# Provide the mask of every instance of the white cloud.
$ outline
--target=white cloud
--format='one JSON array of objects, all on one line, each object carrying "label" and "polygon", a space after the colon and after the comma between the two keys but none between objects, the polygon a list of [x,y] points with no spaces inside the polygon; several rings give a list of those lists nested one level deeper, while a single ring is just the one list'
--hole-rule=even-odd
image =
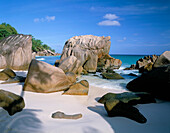
[{"label": "white cloud", "polygon": [[98,25],[103,26],[120,26],[120,25],[119,21],[108,20],[105,20],[100,22],[99,21]]},{"label": "white cloud", "polygon": [[111,20],[117,19],[119,17],[114,14],[106,14],[103,18]]},{"label": "white cloud", "polygon": [[116,40],[119,42],[123,42],[127,40],[126,36],[125,38],[124,36],[122,40]]},{"label": "white cloud", "polygon": [[46,22],[54,21],[55,20],[55,16],[47,16],[44,18],[36,18],[35,17],[34,22],[43,22],[48,21]]}]

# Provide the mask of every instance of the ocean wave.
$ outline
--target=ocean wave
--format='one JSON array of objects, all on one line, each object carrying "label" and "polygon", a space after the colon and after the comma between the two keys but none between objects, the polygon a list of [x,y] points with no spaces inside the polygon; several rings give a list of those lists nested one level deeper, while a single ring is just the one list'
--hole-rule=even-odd
[{"label": "ocean wave", "polygon": [[45,58],[37,58],[37,60],[45,60]]}]

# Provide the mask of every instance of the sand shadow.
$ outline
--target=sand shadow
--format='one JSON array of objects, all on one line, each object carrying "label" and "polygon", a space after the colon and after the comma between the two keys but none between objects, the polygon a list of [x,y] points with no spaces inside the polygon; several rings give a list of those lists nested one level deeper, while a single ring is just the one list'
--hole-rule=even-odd
[{"label": "sand shadow", "polygon": [[[143,129],[146,125],[145,124],[141,124],[134,121],[130,119],[123,117],[108,117],[107,113],[104,107],[105,106],[100,105],[102,106],[95,106],[91,107],[93,106],[88,107],[88,109],[99,114],[101,116],[102,116],[105,121],[107,121],[108,124],[112,127],[113,131],[113,132],[118,133],[134,133],[138,132],[139,133],[143,133]],[[137,130],[138,128],[139,130],[139,131]]]},{"label": "sand shadow", "polygon": [[27,133],[36,132],[40,132],[41,125],[41,121],[37,118],[35,112],[41,112],[41,110],[29,109],[25,109],[20,112],[19,112],[12,116],[9,115],[4,109],[0,108],[0,132],[3,133]]}]

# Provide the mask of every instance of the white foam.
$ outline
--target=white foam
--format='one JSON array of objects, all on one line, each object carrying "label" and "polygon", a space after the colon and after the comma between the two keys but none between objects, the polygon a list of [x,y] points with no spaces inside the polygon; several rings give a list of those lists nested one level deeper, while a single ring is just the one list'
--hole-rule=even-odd
[{"label": "white foam", "polygon": [[37,60],[45,60],[45,58],[37,58]]}]

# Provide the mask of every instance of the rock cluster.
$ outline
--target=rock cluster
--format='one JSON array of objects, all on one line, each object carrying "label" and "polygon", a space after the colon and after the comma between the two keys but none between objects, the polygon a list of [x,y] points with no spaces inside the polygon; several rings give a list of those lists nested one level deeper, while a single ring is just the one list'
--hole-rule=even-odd
[{"label": "rock cluster", "polygon": [[108,114],[108,116],[112,117],[119,116],[127,117],[128,118],[136,121],[140,123],[146,123],[147,119],[141,114],[137,108],[133,107],[133,105],[144,103],[149,103],[156,102],[154,98],[150,95],[146,93],[139,93],[126,92],[119,94],[109,93],[105,94],[102,98],[100,98],[98,102],[104,104],[104,106]]},{"label": "rock cluster", "polygon": [[59,62],[59,68],[63,69],[64,72],[72,72],[76,73],[89,72],[96,72],[97,68],[99,67],[103,69],[110,68],[118,68],[120,67],[122,63],[120,60],[116,59],[113,58],[109,56],[110,46],[111,42],[110,41],[110,37],[101,37],[90,35],[86,35],[82,36],[77,36],[73,37],[66,41],[65,45],[64,46],[63,51],[61,55],[61,58]]},{"label": "rock cluster", "polygon": [[22,111],[22,110],[25,106],[25,104],[23,98],[15,94],[4,90],[0,90],[0,107],[4,108],[9,114],[9,115],[13,115],[18,112]]},{"label": "rock cluster", "polygon": [[126,87],[131,91],[140,92],[147,92],[151,94],[157,98],[163,99],[166,100],[170,100],[169,94],[170,82],[170,51],[167,51],[160,55],[152,66],[153,66],[152,70],[148,72],[143,73],[141,76],[135,79],[128,83]]},{"label": "rock cluster", "polygon": [[32,59],[32,37],[29,35],[25,35],[19,34],[17,35],[12,35],[8,37],[1,40],[0,41],[0,69],[9,68],[16,70],[24,70],[28,69],[30,63]]},{"label": "rock cluster", "polygon": [[36,54],[36,56],[57,56],[61,54],[53,52],[50,50],[44,50],[42,51],[38,51]]}]

